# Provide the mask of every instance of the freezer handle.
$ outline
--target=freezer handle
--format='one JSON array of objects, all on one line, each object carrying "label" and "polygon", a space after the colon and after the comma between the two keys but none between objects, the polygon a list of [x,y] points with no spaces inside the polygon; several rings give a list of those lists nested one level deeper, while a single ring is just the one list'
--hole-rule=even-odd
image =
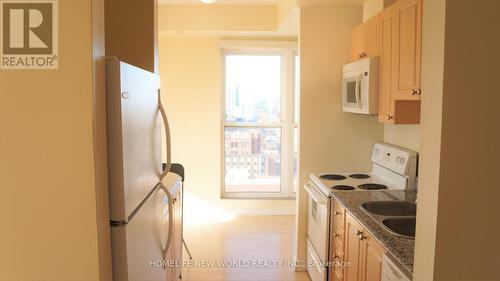
[{"label": "freezer handle", "polygon": [[169,173],[171,166],[171,140],[170,129],[168,119],[164,108],[162,103],[161,102],[161,91],[162,90],[158,89],[158,102],[159,108],[163,121],[165,128],[166,154],[167,152],[166,159],[166,165],[160,176],[160,180],[164,180],[162,179]]},{"label": "freezer handle", "polygon": [[172,229],[173,225],[173,200],[172,195],[168,189],[164,186],[162,182],[159,183],[159,188],[160,188],[166,193],[168,200],[168,206],[169,210],[168,215],[169,213],[168,233],[167,240],[165,246],[163,250],[163,257],[164,261],[166,261],[167,255],[171,244],[173,231]]}]

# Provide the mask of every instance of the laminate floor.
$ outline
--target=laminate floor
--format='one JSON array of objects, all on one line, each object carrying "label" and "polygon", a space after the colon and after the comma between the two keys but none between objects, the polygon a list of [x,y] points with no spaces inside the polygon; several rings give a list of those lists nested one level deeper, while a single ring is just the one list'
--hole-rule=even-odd
[{"label": "laminate floor", "polygon": [[224,222],[186,226],[184,236],[193,256],[193,260],[189,261],[185,251],[184,256],[185,262],[182,277],[182,281],[310,281],[307,272],[295,272],[292,266],[295,220],[294,216],[240,216]]}]

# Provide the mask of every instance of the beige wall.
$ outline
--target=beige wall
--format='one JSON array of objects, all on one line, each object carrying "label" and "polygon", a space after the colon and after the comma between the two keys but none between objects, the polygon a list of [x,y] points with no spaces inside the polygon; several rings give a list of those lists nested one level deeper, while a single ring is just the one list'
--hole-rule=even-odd
[{"label": "beige wall", "polygon": [[221,52],[217,38],[204,37],[206,38],[160,38],[160,70],[162,85],[163,98],[167,106],[166,110],[171,124],[172,140],[172,160],[183,164],[186,169],[186,208],[191,209],[197,208],[195,202],[189,200],[191,196],[217,208],[237,212],[258,211],[263,213],[288,212],[293,211],[294,201],[286,200],[244,200],[220,199],[221,181],[221,119],[222,87],[222,61]]},{"label": "beige wall", "polygon": [[[423,6],[422,59],[422,88],[424,93],[434,93],[430,95],[422,95],[421,118],[421,138],[419,174],[419,180],[417,226],[415,245],[415,256],[414,281],[421,281],[433,280],[437,216],[437,210],[439,190],[439,183],[441,160],[441,126],[443,102],[442,98],[443,86],[444,57],[445,0],[429,1]],[[459,255],[461,247],[459,246],[456,254]],[[460,208],[467,208],[465,205]]]},{"label": "beige wall", "polygon": [[384,0],[367,0],[363,5],[363,22],[369,19],[373,16],[379,12],[384,9]]},{"label": "beige wall", "polygon": [[301,116],[300,185],[298,205],[300,212],[298,216],[298,225],[297,258],[305,261],[306,249],[307,209],[307,194],[302,187],[309,174],[330,171],[357,171],[370,169],[370,154],[373,142],[383,140],[383,127],[377,120],[375,116],[369,116],[344,113],[341,107],[341,92],[342,66],[350,61],[350,47],[351,29],[362,22],[362,7],[340,7],[324,5],[301,7],[299,44],[300,48],[301,72]]},{"label": "beige wall", "polygon": [[395,125],[385,124],[384,127],[384,141],[389,143],[403,147],[418,152],[420,149],[420,143],[421,139],[420,132],[420,125]]},{"label": "beige wall", "polygon": [[500,280],[500,243],[497,238],[500,228],[497,209],[500,192],[497,175],[500,170],[499,160],[500,128],[497,113],[500,98],[496,84],[483,81],[497,81],[499,58],[491,55],[500,49],[500,38],[491,34],[497,34],[497,27],[500,23],[500,2],[483,0],[471,5],[469,1],[437,0],[428,2],[424,5],[423,50],[423,93],[429,93],[423,96],[421,184],[418,211],[415,280]]},{"label": "beige wall", "polygon": [[62,0],[59,4],[59,70],[0,70],[0,129],[0,185],[2,192],[0,199],[0,220],[2,224],[0,234],[0,280],[99,280],[96,208],[96,200],[93,140],[93,93],[91,23],[91,0],[74,1]]},{"label": "beige wall", "polygon": [[365,21],[369,19],[376,14],[385,8],[391,5],[397,1],[395,0],[368,0],[363,3],[363,21]]},{"label": "beige wall", "polygon": [[167,37],[198,37],[202,36],[219,37],[264,37],[297,37],[298,29],[298,24],[297,5],[296,0],[280,0],[275,3],[267,5],[247,5],[243,4],[233,5],[161,5],[159,9],[159,25],[160,35]]},{"label": "beige wall", "polygon": [[278,24],[278,13],[277,6],[269,5],[172,5],[162,5],[159,9],[159,29],[162,31],[260,31],[273,31],[277,30]]}]

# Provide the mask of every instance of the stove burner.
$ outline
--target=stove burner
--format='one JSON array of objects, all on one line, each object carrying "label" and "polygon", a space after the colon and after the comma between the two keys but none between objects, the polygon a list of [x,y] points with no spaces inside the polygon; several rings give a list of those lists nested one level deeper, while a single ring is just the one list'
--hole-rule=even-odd
[{"label": "stove burner", "polygon": [[370,178],[370,176],[366,174],[352,174],[348,177],[356,179],[365,179]]},{"label": "stove burner", "polygon": [[368,183],[367,184],[363,184],[358,186],[358,188],[366,190],[374,190],[387,189],[387,186],[382,184],[378,184]]},{"label": "stove burner", "polygon": [[355,187],[348,185],[338,185],[331,187],[336,190],[354,190],[355,188]]},{"label": "stove burner", "polygon": [[347,178],[348,177],[342,176],[344,175],[332,174],[324,174],[326,175],[321,175],[320,177],[321,179],[332,180],[343,180]]}]

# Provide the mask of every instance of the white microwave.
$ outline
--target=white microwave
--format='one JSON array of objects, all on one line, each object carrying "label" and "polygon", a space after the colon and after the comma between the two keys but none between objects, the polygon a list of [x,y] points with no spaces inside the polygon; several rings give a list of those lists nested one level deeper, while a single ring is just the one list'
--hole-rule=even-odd
[{"label": "white microwave", "polygon": [[342,99],[343,111],[348,112],[362,114],[378,114],[378,95],[379,65],[379,61],[378,57],[370,57],[365,59],[360,60],[344,65],[343,69],[342,92]]}]

